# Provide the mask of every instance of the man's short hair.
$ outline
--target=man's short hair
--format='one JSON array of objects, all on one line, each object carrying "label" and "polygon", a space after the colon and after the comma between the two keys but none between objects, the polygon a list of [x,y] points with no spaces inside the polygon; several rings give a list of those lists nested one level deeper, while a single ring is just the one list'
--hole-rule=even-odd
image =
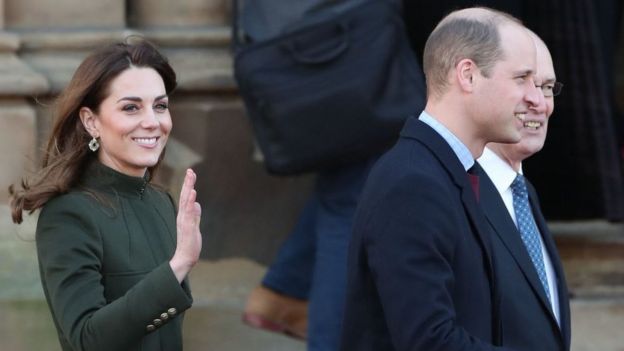
[{"label": "man's short hair", "polygon": [[423,60],[423,69],[426,77],[428,96],[441,96],[445,91],[448,85],[448,74],[461,60],[468,59],[473,60],[485,77],[489,77],[492,69],[497,62],[505,57],[500,41],[499,27],[505,23],[521,25],[519,20],[503,12],[486,8],[476,8],[478,15],[465,15],[453,13],[443,19],[432,32],[425,45]]}]

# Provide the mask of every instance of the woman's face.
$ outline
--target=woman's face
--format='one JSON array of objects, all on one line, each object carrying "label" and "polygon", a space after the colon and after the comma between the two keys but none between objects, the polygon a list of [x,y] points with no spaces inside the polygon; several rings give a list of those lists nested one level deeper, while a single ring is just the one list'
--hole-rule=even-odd
[{"label": "woman's face", "polygon": [[[130,67],[110,82],[109,95],[101,103],[97,114],[87,109],[87,113],[93,113],[92,123],[99,137],[100,148],[98,152],[98,160],[105,165],[127,175],[143,177],[147,168],[156,165],[168,139],[172,126],[172,122],[168,106],[168,98],[162,78],[154,69],[142,67]],[[84,107],[81,111],[81,118],[83,113]]]}]

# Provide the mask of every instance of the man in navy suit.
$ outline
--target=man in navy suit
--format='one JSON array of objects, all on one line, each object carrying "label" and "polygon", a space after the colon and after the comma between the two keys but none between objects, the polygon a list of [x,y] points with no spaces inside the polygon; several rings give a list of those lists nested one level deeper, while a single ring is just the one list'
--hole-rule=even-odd
[{"label": "man in navy suit", "polygon": [[501,337],[497,287],[492,254],[491,231],[475,196],[476,184],[468,173],[488,142],[516,143],[520,140],[523,121],[530,109],[539,103],[541,94],[534,81],[536,66],[535,45],[527,29],[507,14],[483,8],[470,8],[453,12],[442,20],[431,34],[425,46],[423,66],[427,82],[428,103],[418,119],[411,117],[407,122],[396,145],[377,162],[369,176],[357,210],[350,247],[346,304],[342,338],[342,351],[373,351],[412,350],[429,351],[512,350],[500,347]]},{"label": "man in navy suit", "polygon": [[[522,171],[522,161],[542,149],[546,137],[548,120],[554,109],[554,96],[560,93],[562,85],[557,83],[550,53],[542,40],[533,34],[537,51],[537,71],[534,82],[542,91],[538,105],[531,106],[524,122],[521,141],[516,144],[488,144],[478,161],[485,172],[480,178],[480,203],[494,232],[492,239],[496,281],[499,287],[502,345],[519,350],[570,350],[570,318],[568,294],[563,269],[554,242],[542,215],[534,189],[528,184],[528,196],[531,210],[537,230],[536,252],[534,256],[539,268],[533,261],[521,233],[517,228],[518,222],[514,204],[513,183]],[[542,272],[543,284],[538,271]]]}]

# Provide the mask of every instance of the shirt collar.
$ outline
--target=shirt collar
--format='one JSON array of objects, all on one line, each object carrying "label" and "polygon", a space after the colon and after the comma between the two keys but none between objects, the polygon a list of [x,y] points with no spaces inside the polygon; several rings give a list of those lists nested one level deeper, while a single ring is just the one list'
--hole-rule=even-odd
[{"label": "shirt collar", "polygon": [[468,148],[446,127],[425,111],[423,111],[418,118],[420,120],[435,130],[447,142],[462,164],[466,171],[474,165],[474,159]]},{"label": "shirt collar", "polygon": [[[518,174],[510,165],[494,152],[485,146],[485,148],[482,155],[477,160],[497,189],[498,193],[502,193],[508,189]],[[522,174],[522,167],[521,165],[519,173]]]}]

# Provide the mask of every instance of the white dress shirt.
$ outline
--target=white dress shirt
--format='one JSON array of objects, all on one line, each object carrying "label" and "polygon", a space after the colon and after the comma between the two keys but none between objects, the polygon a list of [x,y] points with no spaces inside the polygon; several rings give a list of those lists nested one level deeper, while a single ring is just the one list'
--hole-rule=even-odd
[{"label": "white dress shirt", "polygon": [[[514,223],[517,227],[515,212],[513,206],[513,198],[512,191],[510,187],[517,174],[515,170],[513,170],[509,164],[492,151],[486,147],[482,155],[478,160],[479,163],[493,183],[501,197]],[[548,285],[550,292],[550,303],[557,322],[560,323],[560,313],[558,293],[556,282],[556,277],[552,262],[543,242],[542,233],[540,233],[539,239],[544,260],[545,270]],[[522,166],[519,172],[522,175]]]}]

